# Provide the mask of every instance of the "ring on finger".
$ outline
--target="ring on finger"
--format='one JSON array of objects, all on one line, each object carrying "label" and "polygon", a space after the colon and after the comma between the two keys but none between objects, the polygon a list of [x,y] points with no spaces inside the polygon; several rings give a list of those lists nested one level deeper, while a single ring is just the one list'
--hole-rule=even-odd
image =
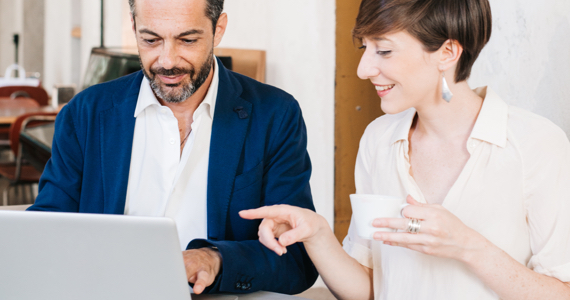
[{"label": "ring on finger", "polygon": [[417,219],[409,219],[406,230],[406,232],[410,233],[415,234],[419,233],[421,226],[421,221]]}]

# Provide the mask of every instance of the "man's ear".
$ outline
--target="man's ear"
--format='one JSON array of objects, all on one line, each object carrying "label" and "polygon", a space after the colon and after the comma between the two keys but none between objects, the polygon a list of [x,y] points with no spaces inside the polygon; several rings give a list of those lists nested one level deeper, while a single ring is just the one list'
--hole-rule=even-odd
[{"label": "man's ear", "polygon": [[132,28],[133,32],[135,35],[136,37],[136,26],[135,19],[132,13],[130,13]]},{"label": "man's ear", "polygon": [[228,22],[228,18],[226,13],[222,13],[219,18],[215,28],[214,39],[214,47],[217,47],[221,41],[225,33]]},{"label": "man's ear", "polygon": [[441,71],[446,71],[453,67],[453,66],[457,64],[463,52],[463,48],[457,40],[448,39],[450,40],[445,41],[438,51],[439,53],[439,63],[440,67],[439,67]]}]

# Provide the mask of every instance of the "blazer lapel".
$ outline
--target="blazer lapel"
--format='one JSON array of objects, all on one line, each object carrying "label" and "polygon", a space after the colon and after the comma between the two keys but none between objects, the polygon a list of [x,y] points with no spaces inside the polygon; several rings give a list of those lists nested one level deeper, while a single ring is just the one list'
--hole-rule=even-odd
[{"label": "blazer lapel", "polygon": [[219,86],[212,128],[210,147],[207,196],[207,209],[208,239],[221,240],[225,238],[226,223],[229,203],[238,165],[244,144],[252,110],[252,104],[240,97],[242,87],[232,74],[223,67],[222,63],[218,59],[219,69]]},{"label": "blazer lapel", "polygon": [[130,168],[132,146],[136,119],[134,115],[142,78],[142,74],[140,71],[124,94],[120,92],[115,93],[113,101],[114,103],[113,107],[100,113],[101,155],[104,198],[104,213],[113,214],[123,214],[125,205],[129,172]]}]

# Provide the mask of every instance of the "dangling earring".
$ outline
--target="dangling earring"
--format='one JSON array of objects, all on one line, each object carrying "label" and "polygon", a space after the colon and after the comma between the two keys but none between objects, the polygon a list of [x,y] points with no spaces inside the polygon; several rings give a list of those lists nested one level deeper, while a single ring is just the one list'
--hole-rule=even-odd
[{"label": "dangling earring", "polygon": [[449,103],[453,96],[453,94],[449,88],[447,82],[445,78],[445,73],[443,73],[442,84],[442,97],[445,101]]}]

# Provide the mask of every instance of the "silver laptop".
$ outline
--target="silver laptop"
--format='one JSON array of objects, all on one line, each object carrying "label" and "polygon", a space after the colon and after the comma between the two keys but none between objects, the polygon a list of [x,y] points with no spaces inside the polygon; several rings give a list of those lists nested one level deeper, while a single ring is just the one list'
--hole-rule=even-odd
[{"label": "silver laptop", "polygon": [[84,214],[35,212],[0,211],[0,299],[6,300],[65,299],[135,299],[139,300],[154,299],[191,299],[190,292],[184,267],[175,224],[171,219],[127,216]]}]

